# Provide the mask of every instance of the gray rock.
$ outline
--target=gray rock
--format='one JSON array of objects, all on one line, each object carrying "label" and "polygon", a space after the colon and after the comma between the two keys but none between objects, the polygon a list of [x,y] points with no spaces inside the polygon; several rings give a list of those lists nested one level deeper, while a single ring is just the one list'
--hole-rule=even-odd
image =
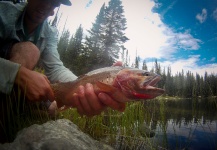
[{"label": "gray rock", "polygon": [[104,150],[113,150],[113,148],[109,146],[99,142],[91,138],[91,137],[84,133],[80,131],[78,127],[70,121],[65,119],[59,119],[61,120],[54,121],[50,121],[46,123],[41,125],[37,125],[35,124],[29,127],[24,129],[18,133],[18,135],[14,141],[13,143],[8,143],[1,145],[0,143],[0,150],[99,150],[97,149]]}]

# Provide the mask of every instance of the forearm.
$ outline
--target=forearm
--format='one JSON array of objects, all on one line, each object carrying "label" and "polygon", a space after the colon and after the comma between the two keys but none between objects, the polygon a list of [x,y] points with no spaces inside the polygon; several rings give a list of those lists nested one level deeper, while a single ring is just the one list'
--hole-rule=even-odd
[{"label": "forearm", "polygon": [[13,87],[15,79],[17,75],[18,71],[20,67],[20,65],[16,63],[14,63],[8,60],[1,58],[0,59],[0,92],[7,94],[9,94],[11,91]]}]

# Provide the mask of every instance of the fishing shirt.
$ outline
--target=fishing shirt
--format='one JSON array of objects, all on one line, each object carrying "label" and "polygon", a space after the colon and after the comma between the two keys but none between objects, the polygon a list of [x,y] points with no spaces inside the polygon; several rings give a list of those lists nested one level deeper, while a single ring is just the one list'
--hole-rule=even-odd
[{"label": "fishing shirt", "polygon": [[[65,67],[60,59],[57,49],[58,38],[57,31],[56,27],[50,25],[46,19],[41,26],[39,37],[37,38],[36,45],[40,51],[40,60],[42,66],[45,70],[45,75],[47,76],[51,83],[57,82],[58,81],[63,82],[74,81],[77,77],[70,70]],[[4,41],[7,40],[24,41],[25,36],[24,32],[23,21],[25,10],[26,3],[13,4],[12,2],[0,2],[0,44],[4,44]],[[7,94],[9,94],[12,90],[14,83],[16,77],[18,72],[21,65],[0,57],[0,92]],[[28,40],[34,43],[34,34],[31,34]]]}]

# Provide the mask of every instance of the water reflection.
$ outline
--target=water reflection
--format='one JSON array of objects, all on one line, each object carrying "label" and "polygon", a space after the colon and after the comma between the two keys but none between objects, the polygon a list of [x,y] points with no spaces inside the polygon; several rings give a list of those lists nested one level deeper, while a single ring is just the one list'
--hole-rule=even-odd
[{"label": "water reflection", "polygon": [[200,150],[209,149],[217,149],[217,112],[216,101],[199,99],[201,100],[193,99],[195,100],[187,99],[182,100],[167,100],[163,102],[155,101],[157,102],[145,102],[145,113],[150,113],[151,111],[153,117],[150,119],[152,129],[155,129],[156,134],[155,139],[158,144],[163,148],[168,149],[202,149]]}]

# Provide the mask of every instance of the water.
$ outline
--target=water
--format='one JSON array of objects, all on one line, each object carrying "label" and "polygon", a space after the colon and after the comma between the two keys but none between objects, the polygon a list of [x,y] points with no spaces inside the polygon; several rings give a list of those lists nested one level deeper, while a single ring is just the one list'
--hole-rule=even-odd
[{"label": "water", "polygon": [[165,102],[161,102],[160,104],[156,103],[153,105],[149,104],[153,102],[146,103],[146,109],[154,109],[152,120],[150,123],[151,127],[155,132],[155,137],[153,137],[161,148],[170,149],[184,149],[207,150],[216,150],[217,148],[217,101],[204,99],[195,100],[189,99],[185,99],[181,100],[168,100]]}]

